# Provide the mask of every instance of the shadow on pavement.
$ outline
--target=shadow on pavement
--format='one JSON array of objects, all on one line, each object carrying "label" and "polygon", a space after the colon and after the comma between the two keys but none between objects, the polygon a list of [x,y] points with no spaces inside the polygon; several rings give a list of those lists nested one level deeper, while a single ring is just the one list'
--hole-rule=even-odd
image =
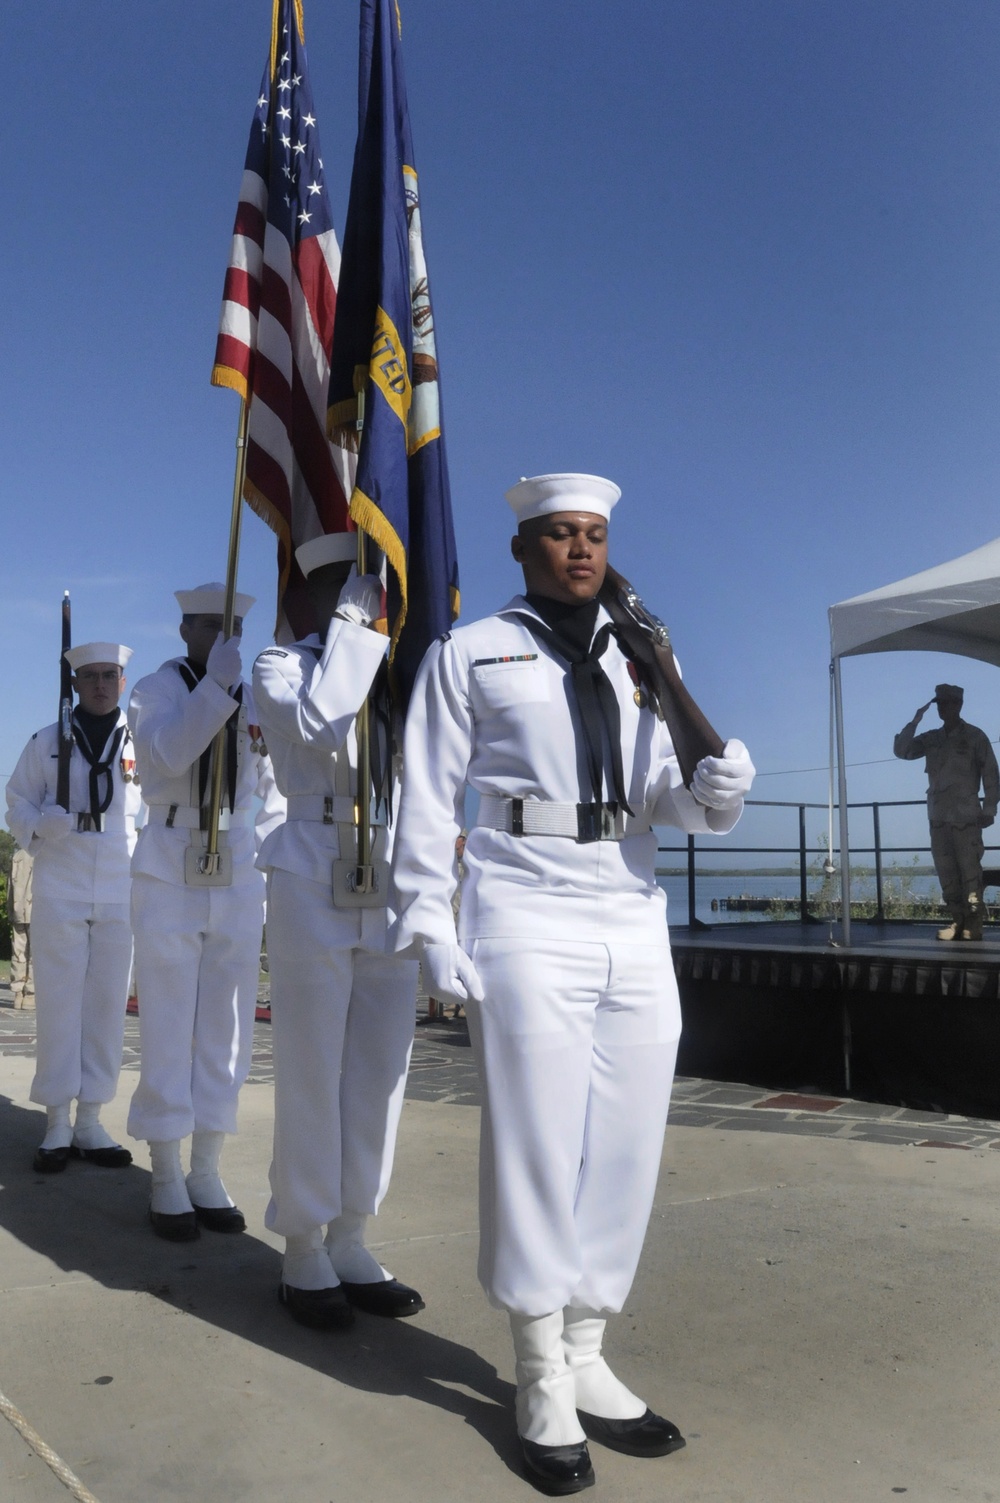
[{"label": "shadow on pavement", "polygon": [[125,1170],[106,1170],[73,1160],[62,1174],[47,1176],[33,1172],[30,1160],[45,1131],[44,1111],[26,1109],[0,1095],[0,1229],[68,1275],[78,1273],[108,1289],[145,1292],[170,1306],[279,1356],[304,1365],[348,1387],[389,1396],[407,1396],[462,1418],[490,1445],[508,1468],[520,1474],[520,1457],[512,1421],[514,1385],[499,1378],[494,1368],[470,1349],[435,1334],[425,1326],[434,1310],[402,1322],[361,1315],[347,1333],[320,1333],[296,1325],[279,1306],[277,1296],[281,1260],[277,1250],[248,1233],[233,1237],[203,1232],[198,1242],[174,1245],[154,1236],[148,1226],[149,1171],[135,1165]]}]

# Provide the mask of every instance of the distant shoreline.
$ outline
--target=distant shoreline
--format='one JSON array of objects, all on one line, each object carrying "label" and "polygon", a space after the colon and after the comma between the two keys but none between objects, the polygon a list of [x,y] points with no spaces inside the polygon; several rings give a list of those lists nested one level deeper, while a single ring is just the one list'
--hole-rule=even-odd
[{"label": "distant shoreline", "polygon": [[[721,878],[799,876],[799,866],[720,868],[708,868],[700,865],[695,868],[700,877]],[[896,877],[904,873],[908,876],[935,876],[934,865],[917,865],[901,867],[884,864],[882,870],[883,878]],[[687,866],[656,867],[655,876],[687,877]],[[874,866],[852,865],[851,870],[852,878],[875,877]],[[823,873],[807,868],[807,875],[818,880],[822,879]]]}]

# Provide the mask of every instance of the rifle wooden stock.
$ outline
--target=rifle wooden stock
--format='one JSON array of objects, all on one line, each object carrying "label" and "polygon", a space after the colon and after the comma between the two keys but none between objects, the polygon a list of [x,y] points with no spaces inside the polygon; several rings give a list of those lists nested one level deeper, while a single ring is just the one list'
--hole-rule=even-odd
[{"label": "rifle wooden stock", "polygon": [[73,745],[72,712],[72,670],[65,655],[71,646],[71,610],[69,592],[65,591],[62,603],[59,716],[58,723],[58,748],[56,802],[65,810],[69,810],[70,794],[69,790],[70,768],[70,758]]},{"label": "rifle wooden stock", "polygon": [[661,621],[649,612],[628,580],[609,564],[600,593],[600,598],[633,658],[644,684],[669,730],[685,786],[690,787],[697,763],[705,756],[722,756],[725,744],[684,685],[677,668],[667,629]]}]

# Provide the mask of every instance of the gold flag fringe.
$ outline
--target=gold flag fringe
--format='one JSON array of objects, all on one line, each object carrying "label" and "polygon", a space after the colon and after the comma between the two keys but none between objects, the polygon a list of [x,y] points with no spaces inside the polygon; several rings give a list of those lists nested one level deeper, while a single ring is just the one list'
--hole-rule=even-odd
[{"label": "gold flag fringe", "polygon": [[355,453],[359,452],[360,436],[357,426],[358,402],[355,396],[336,403],[330,406],[327,413],[327,432],[330,440],[346,450]]},{"label": "gold flag fringe", "polygon": [[350,499],[350,514],[359,529],[364,530],[382,551],[396,574],[401,594],[401,604],[399,613],[391,628],[389,659],[391,663],[407,615],[408,601],[407,597],[406,556],[402,541],[382,512],[365,493],[355,488]]},{"label": "gold flag fringe", "polygon": [[216,363],[213,367],[210,380],[212,384],[235,391],[244,401],[248,401],[248,389],[246,378],[238,371],[233,368]]}]

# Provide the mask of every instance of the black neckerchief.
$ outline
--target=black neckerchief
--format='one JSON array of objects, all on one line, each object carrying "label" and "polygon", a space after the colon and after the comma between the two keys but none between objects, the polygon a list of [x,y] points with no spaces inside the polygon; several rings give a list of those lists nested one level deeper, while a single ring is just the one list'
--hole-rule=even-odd
[{"label": "black neckerchief", "polygon": [[[120,713],[118,708],[104,715],[95,715],[84,710],[78,704],[73,715],[73,731],[75,741],[89,767],[89,811],[96,830],[102,831],[101,815],[109,808],[114,792],[113,767],[126,732],[126,726],[118,724]],[[114,730],[115,732],[106,756],[102,758],[101,754]],[[100,779],[106,777],[106,785],[103,795],[100,788]]]},{"label": "black neckerchief", "polygon": [[[230,694],[237,704],[237,708],[226,722],[226,751],[224,775],[223,798],[228,793],[229,811],[234,811],[237,776],[237,741],[239,710],[243,696],[242,681]],[[206,675],[206,667],[188,660],[177,661],[178,670],[189,691],[193,692],[197,685]],[[205,807],[214,737],[199,758],[199,808]]]},{"label": "black neckerchief", "polygon": [[517,617],[537,639],[570,664],[570,676],[578,707],[593,801],[599,804],[604,802],[606,746],[610,753],[611,767],[608,782],[620,807],[631,815],[625,792],[622,760],[620,708],[615,690],[599,661],[614,631],[613,623],[607,623],[593,636],[600,604],[597,599],[579,604],[569,604],[529,593],[525,598],[546,624],[541,624],[535,617],[518,612]]}]

